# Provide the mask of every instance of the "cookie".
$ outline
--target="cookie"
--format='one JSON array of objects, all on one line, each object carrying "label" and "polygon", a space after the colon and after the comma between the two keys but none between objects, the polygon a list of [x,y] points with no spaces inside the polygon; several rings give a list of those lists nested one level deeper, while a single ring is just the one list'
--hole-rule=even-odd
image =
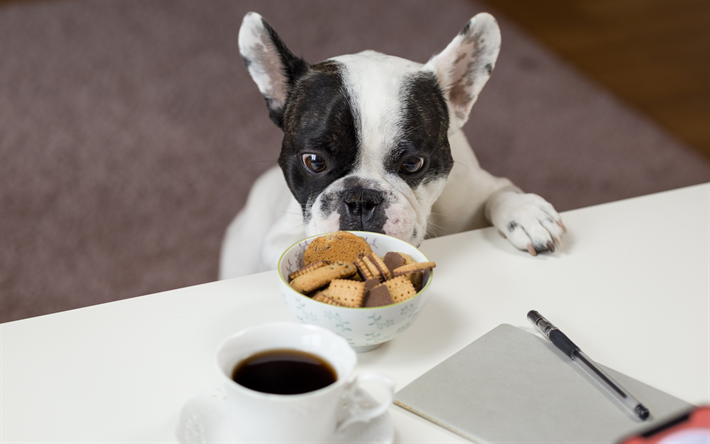
[{"label": "cookie", "polygon": [[357,259],[353,262],[356,267],[358,274],[364,282],[374,277],[372,273],[362,259]]},{"label": "cookie", "polygon": [[401,266],[393,270],[393,276],[398,276],[413,273],[419,272],[435,268],[437,263],[433,262],[417,262],[419,263],[410,264]]},{"label": "cookie", "polygon": [[364,307],[375,307],[389,305],[393,304],[394,302],[388,288],[386,284],[380,284],[368,291]]},{"label": "cookie", "polygon": [[314,295],[313,300],[327,304],[336,306],[340,306],[342,305],[338,303],[329,297],[328,297],[326,292],[325,291],[321,291]]},{"label": "cookie", "polygon": [[369,271],[372,276],[377,279],[381,282],[385,280],[385,278],[382,272],[379,268],[375,262],[374,258],[370,257],[373,255],[369,255],[362,258],[362,261],[365,265]]},{"label": "cookie", "polygon": [[289,282],[296,278],[321,267],[327,265],[327,262],[323,261],[319,261],[313,263],[294,272],[289,275]]},{"label": "cookie", "polygon": [[[422,288],[423,276],[422,272],[416,272],[412,273],[406,274],[406,278],[410,280],[418,292]],[[410,256],[404,253],[399,253],[404,259],[404,265],[416,264],[417,262]]]},{"label": "cookie", "polygon": [[336,279],[331,282],[328,288],[328,297],[332,299],[339,304],[345,306],[355,308],[362,306],[365,294],[365,283],[361,282],[343,279]]},{"label": "cookie", "polygon": [[367,256],[367,257],[371,258],[372,262],[381,274],[384,280],[390,280],[393,276],[389,269],[380,257],[377,254],[373,253]]},{"label": "cookie", "polygon": [[308,295],[310,297],[313,299],[320,295],[328,297],[328,291],[327,287],[315,291]]},{"label": "cookie", "polygon": [[356,269],[353,264],[344,262],[336,262],[313,270],[294,279],[290,284],[296,291],[303,293],[307,293],[327,285],[332,281],[336,279],[340,279],[350,277],[356,273]]},{"label": "cookie", "polygon": [[363,238],[348,232],[339,231],[321,236],[313,240],[306,249],[304,255],[304,263],[306,266],[321,260],[329,262],[352,262],[367,255],[372,253],[371,247]]},{"label": "cookie", "polygon": [[399,276],[387,281],[384,284],[388,289],[394,303],[401,302],[415,296],[417,292],[412,283],[406,276]]},{"label": "cookie", "polygon": [[380,283],[380,282],[375,277],[368,279],[365,282],[365,291],[366,293],[373,288],[381,284]]},{"label": "cookie", "polygon": [[383,258],[383,261],[390,271],[395,269],[404,265],[405,260],[403,256],[399,253],[395,252],[387,252]]}]

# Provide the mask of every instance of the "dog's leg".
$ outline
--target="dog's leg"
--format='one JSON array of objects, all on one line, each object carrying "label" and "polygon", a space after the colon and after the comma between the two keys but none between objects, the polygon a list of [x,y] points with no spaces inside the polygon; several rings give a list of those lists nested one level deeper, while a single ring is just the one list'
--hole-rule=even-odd
[{"label": "dog's leg", "polygon": [[[491,224],[518,249],[529,252],[533,256],[542,251],[555,252],[555,243],[562,245],[561,237],[566,230],[559,214],[549,202],[536,194],[525,193],[507,179],[495,177],[480,167],[463,133],[460,131],[450,138],[455,162],[465,167],[457,169],[458,176],[453,179],[460,181],[454,188],[460,194],[473,196],[476,200],[471,213],[467,215],[470,229]],[[462,189],[467,191],[461,194]]]},{"label": "dog's leg", "polygon": [[257,179],[250,192],[246,205],[228,227],[222,246],[220,262],[219,279],[225,279],[275,269],[281,253],[294,243],[305,237],[300,207],[285,184],[280,168],[273,167]]},{"label": "dog's leg", "polygon": [[455,164],[443,193],[434,205],[430,219],[430,233],[436,235],[445,235],[480,228],[493,224],[516,248],[534,255],[543,251],[555,251],[555,242],[561,245],[561,237],[565,229],[560,217],[552,205],[537,195],[524,193],[507,179],[496,177],[481,168],[462,131],[459,131],[449,137]]},{"label": "dog's leg", "polygon": [[490,222],[486,219],[485,206],[487,201],[491,195],[500,190],[514,186],[508,179],[495,177],[485,170],[481,168],[462,130],[459,130],[449,136],[449,141],[454,161],[454,166],[450,174],[446,185],[442,193],[433,206],[428,225],[428,232],[431,237],[447,235],[480,228],[490,226]]},{"label": "dog's leg", "polygon": [[[523,193],[507,179],[495,177],[481,169],[461,129],[468,119],[471,108],[492,73],[499,52],[501,40],[499,28],[494,18],[488,14],[482,13],[472,18],[446,48],[427,63],[424,68],[433,72],[442,87],[449,106],[450,124],[449,141],[455,163],[447,184],[432,211],[430,227],[433,233],[441,235],[477,228],[484,225],[486,220],[491,223],[518,248],[534,255],[542,251],[554,251],[554,241],[560,242],[561,236],[565,230],[559,215],[551,205],[537,195]],[[451,212],[449,217],[442,215],[446,211]]]}]

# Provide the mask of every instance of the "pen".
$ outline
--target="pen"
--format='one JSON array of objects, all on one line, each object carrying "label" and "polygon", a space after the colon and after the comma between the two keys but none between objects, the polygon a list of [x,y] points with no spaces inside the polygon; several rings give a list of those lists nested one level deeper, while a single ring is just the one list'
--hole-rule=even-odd
[{"label": "pen", "polygon": [[583,370],[602,387],[606,390],[635,416],[642,420],[646,420],[650,414],[649,410],[630,394],[616,381],[609,375],[600,368],[570,340],[567,336],[535,310],[530,310],[527,315],[528,320],[540,330],[555,346],[569,357]]}]

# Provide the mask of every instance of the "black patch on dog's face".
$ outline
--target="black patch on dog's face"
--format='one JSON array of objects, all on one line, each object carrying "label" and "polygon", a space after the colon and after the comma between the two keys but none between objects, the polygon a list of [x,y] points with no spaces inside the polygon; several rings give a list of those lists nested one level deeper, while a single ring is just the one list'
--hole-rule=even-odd
[{"label": "black patch on dog's face", "polygon": [[[278,161],[291,191],[301,206],[305,216],[308,201],[312,202],[334,181],[348,174],[353,168],[356,162],[360,144],[357,128],[356,117],[344,85],[338,62],[328,61],[311,66],[310,72],[297,80],[289,95],[284,111],[283,126],[285,135],[282,144],[282,150]],[[326,166],[324,170],[318,173],[309,170],[303,165],[302,158],[303,154],[314,154],[323,158]]]},{"label": "black patch on dog's face", "polygon": [[[402,138],[388,157],[386,166],[391,173],[397,174],[413,189],[432,180],[448,177],[453,165],[453,160],[448,140],[449,119],[447,106],[443,92],[433,73],[418,73],[405,81],[400,94],[404,106]],[[413,173],[402,171],[401,164],[409,158],[423,158],[424,164],[421,169]]]},{"label": "black patch on dog's face", "polygon": [[[281,63],[281,70],[289,89],[293,88],[300,78],[308,74],[310,67],[306,61],[294,55],[286,46],[271,26],[262,18],[262,24],[268,33],[272,44],[275,48]],[[269,117],[279,128],[284,129],[284,108],[276,101],[265,93],[264,98],[269,113]],[[253,61],[242,55],[242,59],[248,70]]]}]

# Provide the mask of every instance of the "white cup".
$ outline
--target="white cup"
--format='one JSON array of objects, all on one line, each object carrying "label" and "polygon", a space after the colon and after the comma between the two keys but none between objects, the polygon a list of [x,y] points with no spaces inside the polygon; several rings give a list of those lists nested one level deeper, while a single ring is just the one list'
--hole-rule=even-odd
[{"label": "white cup", "polygon": [[[285,442],[326,442],[341,434],[346,427],[354,422],[367,421],[383,414],[391,405],[395,381],[383,375],[373,372],[364,372],[357,376],[352,376],[358,357],[345,339],[321,327],[292,323],[269,323],[245,329],[230,336],[223,340],[216,355],[216,365],[226,391],[229,421],[239,439],[248,442],[256,441]],[[298,350],[319,356],[330,364],[337,374],[336,382],[315,391],[293,395],[270,394],[252,390],[236,383],[231,377],[236,365],[256,353],[282,349]],[[360,400],[356,399],[361,382],[374,382],[383,386],[386,393],[384,401],[362,409]]]}]

